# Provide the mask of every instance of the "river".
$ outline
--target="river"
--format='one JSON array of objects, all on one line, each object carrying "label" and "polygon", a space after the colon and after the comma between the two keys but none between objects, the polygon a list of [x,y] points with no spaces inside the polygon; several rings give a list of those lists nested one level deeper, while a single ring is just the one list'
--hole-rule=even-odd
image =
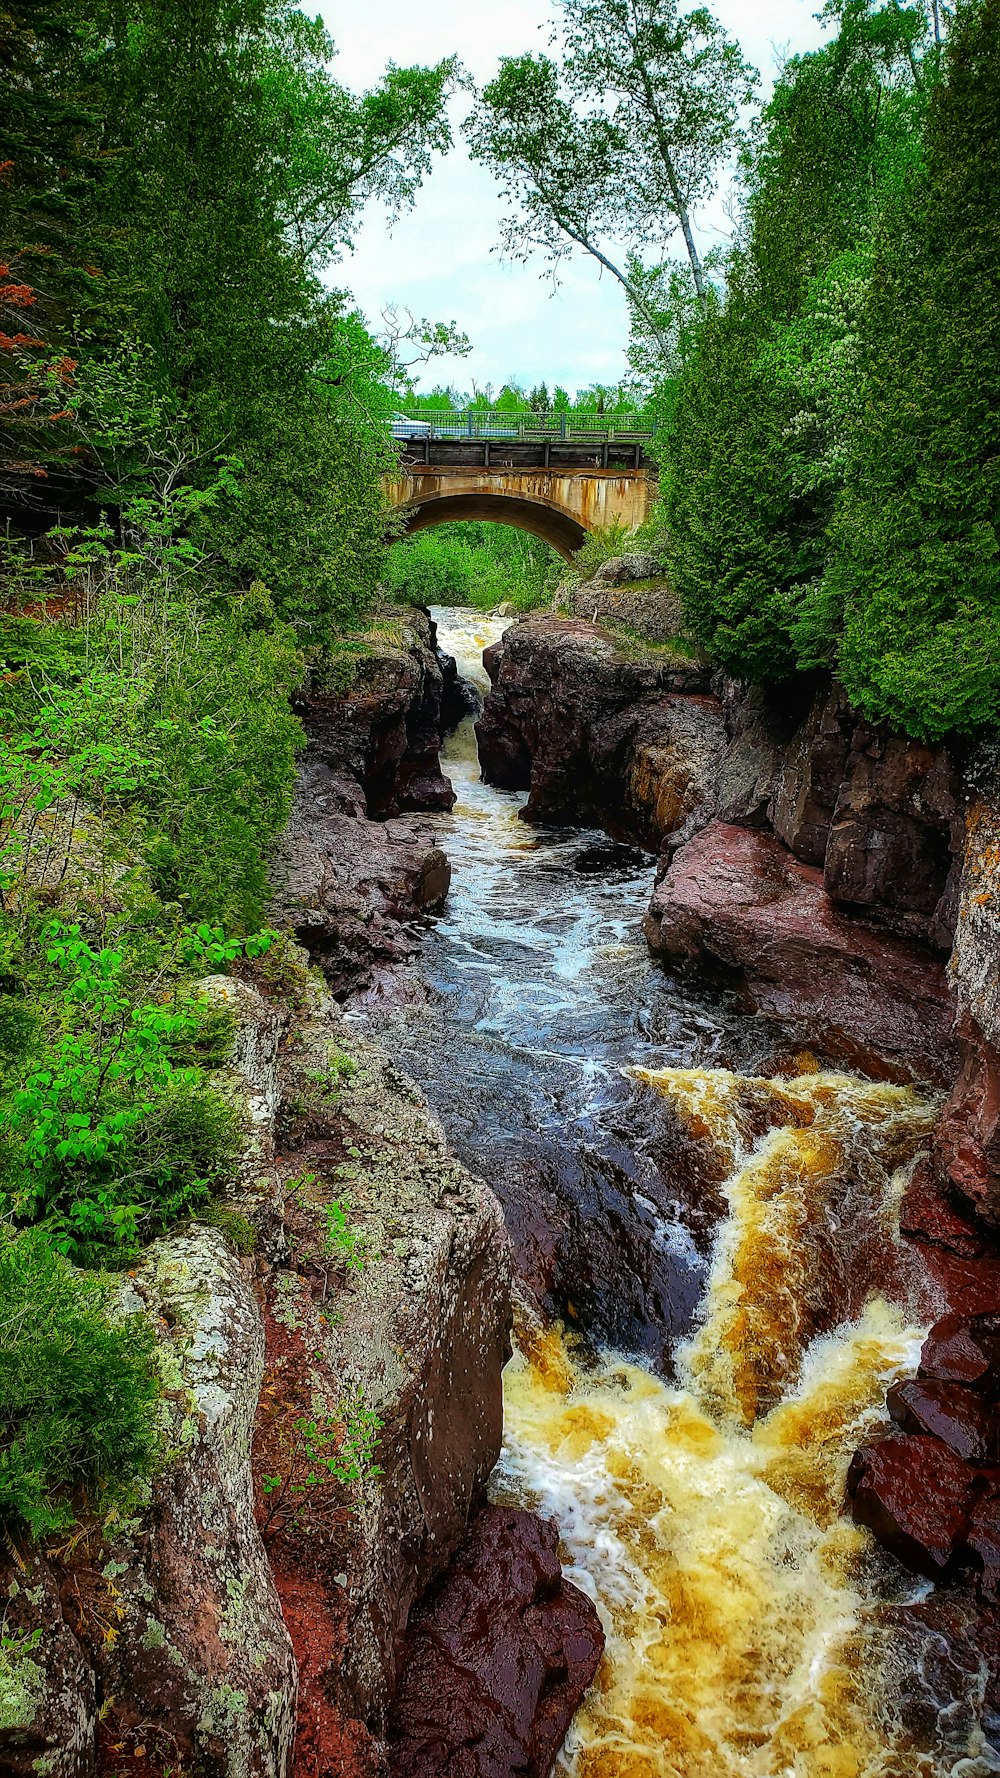
[{"label": "river", "polygon": [[[937,1106],[913,1090],[824,1071],[784,1033],[653,965],[641,935],[654,861],[586,830],[527,828],[518,818],[524,797],[481,784],[471,718],[447,741],[442,760],[459,800],[438,826],[454,872],[447,908],[426,936],[427,1003],[367,1015],[437,1110],[457,1152],[501,1193],[526,1277],[547,1314],[519,1313],[517,1350],[505,1374],[505,1447],[491,1487],[495,1499],[535,1507],[559,1522],[566,1571],[597,1603],[609,1640],[601,1669],[556,1767],[563,1778],[982,1778],[1000,1769],[977,1724],[984,1679],[969,1636],[968,1605],[909,1577],[841,1512],[850,1453],[883,1418],[887,1383],[914,1365],[922,1334],[908,1258],[898,1242],[896,1209],[912,1158],[926,1142]],[[482,649],[505,624],[466,611],[436,610],[441,643],[482,686]]]}]

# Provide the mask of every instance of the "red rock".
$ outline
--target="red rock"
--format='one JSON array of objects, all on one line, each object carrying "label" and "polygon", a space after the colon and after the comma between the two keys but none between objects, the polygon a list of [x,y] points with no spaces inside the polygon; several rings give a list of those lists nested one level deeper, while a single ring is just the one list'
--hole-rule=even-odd
[{"label": "red rock", "polygon": [[[935,1156],[940,1170],[980,1217],[995,1227],[1000,1226],[1000,1053],[985,1037],[971,1018],[965,1016],[958,1027],[964,1055],[961,1072],[943,1112],[935,1136]],[[1000,960],[994,959],[994,969],[1000,975]]]},{"label": "red rock", "polygon": [[936,1437],[894,1435],[859,1450],[851,1462],[847,1485],[855,1520],[871,1529],[880,1542],[909,1568],[937,1580],[946,1573],[966,1534],[976,1494],[976,1476],[969,1466]]},{"label": "red rock", "polygon": [[556,1525],[525,1512],[490,1506],[476,1517],[467,1541],[437,1587],[411,1615],[390,1730],[393,1775],[402,1778],[547,1778],[573,1715],[594,1676],[605,1642],[594,1605],[561,1576]]},{"label": "red rock", "polygon": [[973,1511],[965,1541],[968,1549],[981,1566],[980,1592],[993,1603],[1000,1603],[1000,1493],[993,1492],[979,1501]]},{"label": "red rock", "polygon": [[918,1374],[921,1379],[960,1383],[994,1393],[1000,1388],[1000,1316],[993,1314],[966,1316],[952,1313],[941,1318],[931,1329],[923,1345]]},{"label": "red rock", "polygon": [[846,1062],[900,1078],[952,1079],[956,1058],[951,1035],[951,1012],[944,966],[931,952],[909,941],[879,931],[837,910],[824,890],[821,872],[796,860],[773,835],[712,821],[677,852],[654,891],[646,923],[647,940],[655,954],[683,963],[697,964],[742,981],[754,1009],[806,1026],[812,1039]]},{"label": "red rock", "polygon": [[597,823],[616,836],[654,848],[714,795],[715,776],[726,738],[721,709],[715,698],[699,695],[707,685],[707,671],[685,657],[651,649],[623,650],[613,635],[596,624],[546,615],[513,625],[483,657],[493,685],[476,730],[484,780],[505,788],[530,791],[523,818],[530,821]]},{"label": "red rock", "polygon": [[825,852],[824,884],[835,901],[869,909],[875,917],[948,950],[954,928],[958,885],[957,855],[961,850],[964,816],[961,776],[953,756],[946,747],[931,747],[863,719],[857,720]]},{"label": "red rock", "polygon": [[941,1188],[929,1157],[924,1157],[917,1164],[900,1206],[900,1227],[903,1233],[934,1243],[962,1257],[975,1257],[983,1252],[986,1242],[984,1231],[951,1203]]},{"label": "red rock", "polygon": [[958,1382],[913,1379],[897,1383],[888,1391],[887,1406],[892,1418],[905,1432],[929,1434],[939,1439],[965,1461],[974,1464],[988,1464],[1000,1461],[1000,1419],[994,1405],[973,1389]]}]

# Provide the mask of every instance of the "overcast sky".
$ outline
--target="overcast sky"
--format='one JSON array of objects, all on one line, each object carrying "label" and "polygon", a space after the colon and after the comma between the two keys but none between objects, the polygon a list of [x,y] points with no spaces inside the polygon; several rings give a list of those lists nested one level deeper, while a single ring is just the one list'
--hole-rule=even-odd
[{"label": "overcast sky", "polygon": [[[454,381],[464,388],[507,382],[562,384],[572,390],[597,381],[616,383],[626,371],[627,307],[618,286],[582,255],[569,263],[554,296],[540,257],[526,264],[504,264],[495,248],[502,209],[493,179],[468,157],[457,126],[471,102],[464,94],[453,105],[456,145],[448,156],[437,160],[412,209],[389,232],[384,214],[372,207],[359,233],[354,250],[334,272],[331,281],[350,289],[372,326],[386,303],[394,302],[433,320],[455,321],[469,335],[474,350],[469,358],[436,360],[423,375],[425,386]],[[546,49],[551,7],[545,0],[343,0],[324,0],[320,10],[339,51],[333,70],[340,82],[357,90],[375,84],[387,61],[428,64],[456,52],[479,85],[493,76],[500,56]],[[813,16],[821,0],[716,0],[714,11],[770,84],[778,55],[813,48],[823,36]],[[727,222],[723,198],[699,219],[703,246],[726,232]]]}]

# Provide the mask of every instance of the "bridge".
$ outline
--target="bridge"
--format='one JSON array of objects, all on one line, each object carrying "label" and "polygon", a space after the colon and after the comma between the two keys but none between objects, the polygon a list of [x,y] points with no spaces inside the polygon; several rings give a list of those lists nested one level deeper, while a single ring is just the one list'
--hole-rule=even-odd
[{"label": "bridge", "polygon": [[648,453],[649,436],[605,426],[604,431],[577,429],[573,424],[547,428],[525,424],[520,415],[501,415],[491,435],[469,436],[458,427],[443,434],[436,425],[422,436],[399,439],[400,471],[385,478],[387,504],[403,516],[406,535],[447,521],[482,520],[511,525],[536,534],[568,560],[590,531],[617,523],[634,530],[646,520],[656,493],[656,467]]}]

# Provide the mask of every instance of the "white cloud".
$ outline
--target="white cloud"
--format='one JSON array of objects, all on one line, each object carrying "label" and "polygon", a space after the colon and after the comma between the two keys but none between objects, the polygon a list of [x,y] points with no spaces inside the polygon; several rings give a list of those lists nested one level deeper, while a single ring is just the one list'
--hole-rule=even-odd
[{"label": "white cloud", "polygon": [[[492,177],[469,158],[456,126],[470,103],[462,95],[453,103],[456,143],[452,153],[439,160],[411,210],[389,232],[384,215],[374,206],[360,228],[354,251],[334,272],[333,280],[349,288],[369,320],[375,321],[385,303],[394,302],[434,319],[453,320],[468,333],[475,349],[468,360],[440,360],[430,367],[431,381],[501,385],[507,379],[581,387],[595,380],[615,381],[624,373],[628,318],[624,299],[617,285],[584,257],[571,261],[554,296],[540,260],[509,266],[495,252],[502,206]],[[463,0],[371,0],[354,7],[326,0],[320,11],[339,49],[334,72],[347,85],[358,89],[375,83],[387,61],[428,64],[456,52],[479,84],[491,77],[501,56],[545,48],[552,9],[546,0]],[[717,0],[714,10],[770,84],[778,51],[813,48],[821,35],[808,0]],[[700,220],[705,238],[727,230],[724,196],[719,196]]]}]

